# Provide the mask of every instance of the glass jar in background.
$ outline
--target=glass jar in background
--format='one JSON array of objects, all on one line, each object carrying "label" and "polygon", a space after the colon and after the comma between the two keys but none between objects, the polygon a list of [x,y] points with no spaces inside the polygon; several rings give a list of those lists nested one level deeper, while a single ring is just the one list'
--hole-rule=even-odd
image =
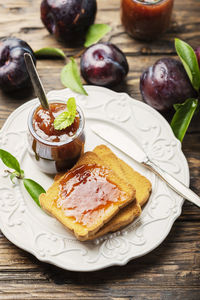
[{"label": "glass jar in background", "polygon": [[[66,134],[60,135],[60,132],[57,131],[57,137],[55,130],[55,135],[51,136],[43,132],[39,127],[35,128],[33,123],[36,113],[38,109],[42,109],[40,105],[36,105],[31,111],[28,118],[28,151],[31,157],[40,170],[46,173],[51,174],[55,174],[59,172],[65,171],[72,167],[77,161],[81,155],[84,151],[85,136],[84,131],[84,127],[85,121],[83,113],[80,107],[77,106],[78,121],[73,125],[73,135],[70,131],[70,135]],[[53,101],[49,101],[50,109],[53,109],[52,104],[59,112],[59,107],[56,106],[62,105],[61,110],[63,110],[64,104],[66,108],[66,102],[57,100]],[[42,123],[48,122],[49,116],[44,115]],[[49,127],[51,124],[48,124]]]},{"label": "glass jar in background", "polygon": [[142,40],[150,41],[157,38],[169,28],[173,6],[174,0],[121,0],[121,21],[125,28],[126,32],[134,38]]}]

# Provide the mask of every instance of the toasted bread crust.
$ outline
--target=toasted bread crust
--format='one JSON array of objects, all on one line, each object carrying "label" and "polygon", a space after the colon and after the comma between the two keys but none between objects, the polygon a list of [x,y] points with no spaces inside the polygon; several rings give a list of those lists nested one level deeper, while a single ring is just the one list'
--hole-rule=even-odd
[{"label": "toasted bread crust", "polygon": [[135,202],[137,201],[133,201],[128,205],[120,210],[112,219],[101,228],[93,235],[88,238],[88,240],[92,240],[93,239],[98,238],[110,232],[114,232],[121,229],[130,223],[141,214],[141,209],[140,205]]},{"label": "toasted bread crust", "polygon": [[104,162],[104,164],[108,166],[118,174],[120,178],[125,178],[128,183],[131,184],[136,191],[136,199],[140,205],[141,206],[143,206],[147,201],[151,192],[152,187],[150,181],[139,173],[134,170],[126,163],[122,160],[117,157],[107,146],[103,145],[100,145],[94,148],[93,152],[96,153]]}]

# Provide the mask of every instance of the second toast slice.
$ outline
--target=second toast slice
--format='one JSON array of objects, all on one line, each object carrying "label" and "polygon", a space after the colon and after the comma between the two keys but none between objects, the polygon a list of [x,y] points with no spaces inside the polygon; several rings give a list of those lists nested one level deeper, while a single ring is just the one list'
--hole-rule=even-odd
[{"label": "second toast slice", "polygon": [[98,145],[100,146],[96,146],[93,152],[98,155],[100,159],[104,161],[104,164],[110,168],[121,178],[125,180],[130,184],[131,184],[136,191],[136,199],[138,203],[142,206],[146,203],[149,198],[151,191],[152,188],[151,183],[147,178],[136,171],[130,166],[122,160],[115,155],[107,146],[103,145]]},{"label": "second toast slice", "polygon": [[133,169],[127,164],[122,160],[117,157],[107,146],[103,145],[99,145],[92,151],[95,153],[104,161],[104,164],[108,166],[118,174],[118,176],[130,183],[136,191],[136,201],[131,202],[129,205],[122,209],[106,224],[95,233],[90,239],[94,239],[99,237],[105,234],[110,232],[114,232],[131,223],[135,218],[139,216],[141,212],[141,208],[147,201],[150,195],[151,191],[151,184],[149,180]]}]

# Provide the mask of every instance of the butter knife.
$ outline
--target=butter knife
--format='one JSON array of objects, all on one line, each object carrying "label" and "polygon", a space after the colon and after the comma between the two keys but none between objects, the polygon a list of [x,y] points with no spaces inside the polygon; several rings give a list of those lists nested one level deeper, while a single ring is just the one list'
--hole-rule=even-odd
[{"label": "butter knife", "polygon": [[200,207],[200,197],[196,194],[184,184],[165,171],[163,170],[148,158],[141,146],[127,135],[110,126],[99,124],[94,124],[91,128],[94,133],[130,157],[137,162],[141,164],[150,170],[154,173],[161,179],[168,184],[171,189],[172,189],[178,194],[187,200]]}]

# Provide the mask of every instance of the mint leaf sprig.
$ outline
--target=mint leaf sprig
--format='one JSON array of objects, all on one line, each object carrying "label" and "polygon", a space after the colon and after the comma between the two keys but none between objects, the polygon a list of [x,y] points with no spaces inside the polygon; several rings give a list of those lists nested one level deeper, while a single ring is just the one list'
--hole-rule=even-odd
[{"label": "mint leaf sprig", "polygon": [[39,197],[41,193],[45,193],[45,191],[43,187],[36,182],[31,179],[29,179],[25,178],[24,173],[24,172],[21,168],[18,160],[10,153],[2,149],[0,149],[0,158],[5,165],[9,168],[13,170],[12,172],[8,170],[6,170],[9,174],[10,172],[10,178],[13,184],[14,182],[14,178],[16,178],[23,181],[24,186],[32,198],[36,203],[39,207],[40,207]]},{"label": "mint leaf sprig", "polygon": [[[194,51],[190,45],[185,42],[181,40],[176,38],[175,41],[175,45],[176,51],[182,63],[194,89],[197,91],[198,97],[200,96],[200,70],[196,55]],[[171,127],[176,137],[182,142],[187,130],[194,115],[199,105],[198,100],[199,99],[189,98],[184,103],[180,104],[175,104],[174,107],[176,111],[172,119],[171,123]]]},{"label": "mint leaf sprig", "polygon": [[76,102],[74,97],[72,97],[68,99],[67,104],[67,111],[64,112],[57,116],[57,117],[54,121],[54,128],[57,130],[62,130],[73,124],[74,121],[76,116]]}]

